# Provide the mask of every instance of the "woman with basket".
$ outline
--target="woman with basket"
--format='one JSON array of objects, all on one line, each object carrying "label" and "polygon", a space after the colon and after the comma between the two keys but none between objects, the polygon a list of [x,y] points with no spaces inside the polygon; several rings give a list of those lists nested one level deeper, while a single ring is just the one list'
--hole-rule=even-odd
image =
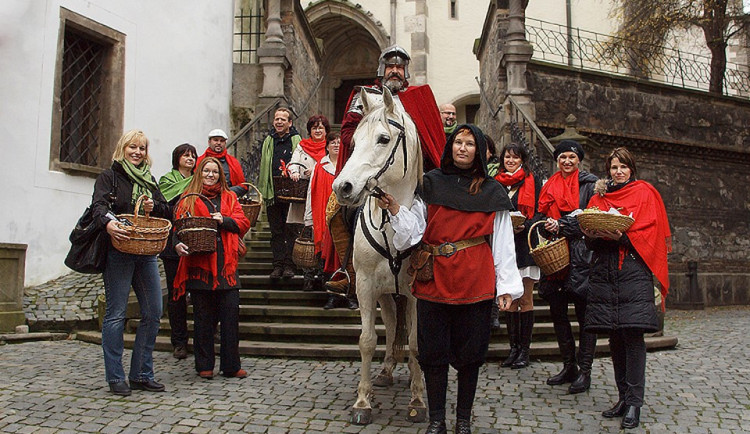
[{"label": "woman with basket", "polygon": [[[548,234],[564,236],[567,240],[570,265],[557,272],[543,276],[540,283],[539,291],[541,296],[548,301],[553,324],[564,365],[559,373],[547,379],[547,385],[560,385],[571,382],[567,392],[571,394],[584,392],[590,388],[591,372],[596,344],[596,335],[582,330],[579,334],[579,349],[576,355],[576,344],[568,314],[568,304],[573,302],[579,326],[584,323],[589,285],[589,270],[591,258],[591,252],[586,246],[575,214],[585,208],[594,193],[595,176],[585,171],[579,171],[579,165],[584,157],[584,151],[581,145],[573,140],[563,140],[556,146],[554,157],[560,170],[550,177],[541,190],[538,203],[538,211],[547,217],[544,227]],[[537,264],[544,268],[538,260]]]},{"label": "woman with basket", "polygon": [[494,178],[504,186],[507,190],[515,209],[523,215],[523,222],[513,228],[515,235],[516,262],[523,281],[524,291],[523,296],[512,304],[510,310],[505,314],[510,346],[509,356],[502,362],[500,366],[521,369],[529,365],[529,354],[534,320],[533,289],[535,284],[540,278],[540,270],[529,253],[529,247],[527,241],[528,230],[537,212],[537,203],[542,183],[535,176],[530,170],[528,164],[528,153],[522,145],[514,143],[510,143],[505,146],[500,154],[502,169]]},{"label": "woman with basket", "polygon": [[[109,247],[103,277],[106,301],[106,311],[102,325],[102,347],[104,356],[105,376],[111,392],[117,395],[129,396],[132,389],[160,392],[165,390],[164,385],[155,381],[152,354],[159,328],[162,311],[162,294],[156,254],[130,254]],[[121,214],[135,214],[137,201],[144,194],[147,198],[141,202],[143,211],[161,217],[169,218],[169,207],[150,172],[151,159],[148,152],[149,140],[142,131],[132,130],[125,133],[118,142],[115,149],[111,168],[103,171],[96,179],[92,202],[95,217],[107,231],[113,243],[120,245],[134,242],[125,227],[134,223],[124,218],[122,222],[114,215]],[[129,292],[132,285],[140,307],[141,320],[137,331],[131,359],[129,378],[130,386],[126,380],[122,363],[123,336]]]},{"label": "woman with basket", "polygon": [[207,156],[199,165],[191,182],[183,194],[175,209],[175,219],[195,217],[211,218],[218,222],[218,233],[209,235],[215,239],[215,249],[209,253],[191,254],[191,248],[181,241],[174,248],[181,257],[174,284],[177,298],[190,289],[194,310],[194,350],[196,370],[201,378],[213,379],[215,362],[214,339],[217,323],[221,323],[220,370],[223,376],[243,378],[248,374],[241,368],[239,352],[239,291],[240,285],[238,267],[240,238],[249,230],[250,224],[244,213],[236,195],[229,188],[218,160]]},{"label": "woman with basket", "polygon": [[[173,237],[170,237],[167,246],[159,256],[163,261],[168,292],[168,314],[170,326],[170,337],[173,348],[173,356],[177,359],[187,359],[188,330],[187,325],[187,299],[185,295],[175,298],[174,281],[179,263],[179,257],[174,249]],[[197,158],[197,151],[195,147],[187,142],[176,147],[172,153],[172,170],[161,177],[159,181],[159,188],[167,201],[173,206],[191,181]]]},{"label": "woman with basket", "polygon": [[523,294],[523,286],[516,264],[510,213],[512,205],[503,187],[487,174],[485,137],[481,130],[473,125],[460,125],[448,139],[443,154],[440,167],[425,174],[423,184],[423,199],[416,197],[411,207],[400,206],[390,194],[379,200],[379,205],[390,212],[396,250],[405,250],[421,241],[420,250],[428,252],[433,263],[431,276],[417,277],[411,291],[417,299],[417,329],[420,366],[423,370],[427,392],[430,420],[427,433],[446,433],[446,399],[449,365],[458,371],[455,433],[471,433],[470,419],[480,368],[484,362],[489,343],[492,300],[496,297],[501,310],[507,311],[513,301]]},{"label": "woman with basket", "polygon": [[[327,146],[326,137],[330,130],[329,120],[324,115],[315,115],[310,117],[306,126],[310,138],[301,140],[293,152],[288,171],[291,179],[296,182],[303,180],[310,180],[314,166],[320,163],[327,154]],[[287,219],[287,225],[294,225],[296,234],[300,234],[305,220],[306,200],[309,195],[309,182],[305,200],[290,204]],[[315,273],[315,268],[308,268],[303,270],[304,274],[303,290],[312,290]]]},{"label": "woman with basket", "polygon": [[646,347],[643,334],[659,331],[659,322],[655,305],[653,279],[654,274],[661,285],[663,301],[669,288],[667,255],[671,249],[671,234],[664,204],[658,191],[649,183],[636,179],[637,171],[633,156],[626,148],[615,148],[605,161],[610,177],[597,183],[596,195],[590,199],[589,206],[604,211],[615,208],[625,215],[632,215],[634,221],[626,230],[604,227],[583,229],[587,243],[593,251],[590,281],[591,286],[584,329],[589,333],[609,333],[609,342],[619,399],[615,405],[601,414],[607,418],[622,417],[621,428],[634,428],[639,425],[640,409],[643,404],[645,385]]}]

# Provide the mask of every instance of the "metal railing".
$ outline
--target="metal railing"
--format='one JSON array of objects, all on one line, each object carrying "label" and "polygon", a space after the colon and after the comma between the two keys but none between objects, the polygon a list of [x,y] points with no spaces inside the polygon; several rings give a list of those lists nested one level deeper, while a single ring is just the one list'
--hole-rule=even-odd
[{"label": "metal railing", "polygon": [[529,166],[533,173],[537,174],[541,179],[545,179],[549,178],[550,170],[547,168],[552,168],[553,160],[554,147],[532,119],[511,96],[507,96],[507,99],[510,103],[510,108],[506,122],[507,127],[509,128],[512,141],[523,145],[529,154]]},{"label": "metal railing", "polygon": [[263,141],[270,132],[275,111],[279,107],[284,106],[290,109],[296,118],[296,114],[291,108],[286,97],[279,97],[267,107],[256,115],[253,120],[249,122],[232,137],[228,144],[228,148],[231,149],[235,157],[239,159],[246,177],[248,181],[257,184],[259,172]]},{"label": "metal railing", "polygon": [[265,31],[265,25],[262,7],[263,2],[259,1],[255,2],[254,11],[249,11],[241,10],[239,15],[234,17],[233,61],[235,63],[254,64],[258,62],[257,51],[264,39]]},{"label": "metal railing", "polygon": [[[708,91],[710,80],[710,57],[686,52],[665,47],[646,47],[642,50],[632,49],[615,49],[612,41],[617,39],[612,36],[565,26],[527,17],[525,21],[527,39],[534,47],[533,59],[572,66],[582,69],[595,70],[647,80],[690,89]],[[724,80],[724,94],[729,96],[750,97],[750,70],[749,66],[727,62]],[[647,54],[655,51],[662,53],[655,56]]]}]

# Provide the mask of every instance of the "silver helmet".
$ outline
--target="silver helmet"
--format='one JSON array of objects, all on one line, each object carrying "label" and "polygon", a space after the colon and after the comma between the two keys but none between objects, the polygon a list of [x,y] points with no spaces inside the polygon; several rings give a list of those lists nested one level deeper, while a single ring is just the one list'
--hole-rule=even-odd
[{"label": "silver helmet", "polygon": [[388,47],[383,50],[379,58],[379,64],[376,77],[381,78],[385,75],[385,69],[387,65],[404,65],[404,70],[405,80],[410,78],[408,65],[410,61],[410,57],[406,50],[396,44]]}]

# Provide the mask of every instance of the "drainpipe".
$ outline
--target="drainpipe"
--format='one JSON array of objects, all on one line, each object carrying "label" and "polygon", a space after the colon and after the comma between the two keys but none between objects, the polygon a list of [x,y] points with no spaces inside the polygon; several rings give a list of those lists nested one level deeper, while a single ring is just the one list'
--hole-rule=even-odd
[{"label": "drainpipe", "polygon": [[397,0],[391,0],[390,21],[390,41],[391,45],[396,44],[396,38],[397,6]]},{"label": "drainpipe", "polygon": [[567,42],[568,65],[573,67],[573,44],[572,23],[571,0],[566,0],[566,20]]}]

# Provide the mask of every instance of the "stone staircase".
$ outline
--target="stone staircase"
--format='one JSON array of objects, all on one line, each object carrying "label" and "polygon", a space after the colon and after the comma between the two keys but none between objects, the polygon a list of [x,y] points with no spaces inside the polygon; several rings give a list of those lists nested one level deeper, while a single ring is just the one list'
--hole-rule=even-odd
[{"label": "stone staircase", "polygon": [[[248,252],[239,268],[242,287],[240,291],[240,353],[244,355],[278,357],[305,358],[359,359],[358,341],[360,326],[359,312],[342,308],[329,310],[321,309],[328,297],[326,293],[301,291],[303,280],[300,274],[291,279],[273,282],[267,277],[271,270],[270,232],[266,223],[262,218],[247,236]],[[544,301],[536,297],[535,304],[535,316],[536,320],[531,350],[533,359],[559,355],[548,307]],[[492,335],[488,357],[495,360],[506,357],[508,350],[507,335],[504,326],[501,332]],[[156,344],[156,350],[171,351],[169,322],[165,316],[161,323],[161,329]],[[678,341],[675,337],[647,337],[646,343],[649,350],[673,348]],[[379,338],[375,358],[382,358],[385,351],[385,330],[381,320],[377,318],[376,327]],[[132,349],[138,318],[129,319],[126,327],[125,346]],[[101,334],[98,330],[77,333],[77,339],[97,343],[101,343]],[[608,339],[600,338],[596,349],[600,355],[608,352]],[[188,329],[192,332],[192,322],[189,317]],[[571,305],[571,320],[575,321]],[[574,322],[574,332],[579,329]],[[190,316],[193,307],[188,307]]]}]

